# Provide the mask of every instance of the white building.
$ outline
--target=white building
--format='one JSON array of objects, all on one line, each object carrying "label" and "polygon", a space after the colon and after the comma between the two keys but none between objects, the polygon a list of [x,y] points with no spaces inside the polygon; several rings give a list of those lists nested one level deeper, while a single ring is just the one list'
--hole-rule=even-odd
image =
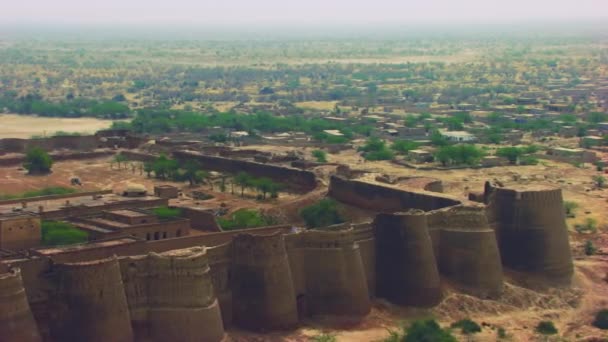
[{"label": "white building", "polygon": [[446,131],[440,130],[439,133],[450,141],[455,142],[472,142],[477,141],[477,137],[470,133],[465,131]]}]

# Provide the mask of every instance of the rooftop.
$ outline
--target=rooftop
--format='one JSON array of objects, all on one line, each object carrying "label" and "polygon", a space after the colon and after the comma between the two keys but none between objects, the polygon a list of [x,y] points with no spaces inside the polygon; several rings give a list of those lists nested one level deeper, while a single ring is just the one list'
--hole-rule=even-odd
[{"label": "rooftop", "polygon": [[50,256],[58,254],[62,254],[68,252],[86,250],[111,247],[128,244],[132,244],[140,241],[138,239],[127,237],[122,238],[108,240],[74,245],[69,246],[53,247],[42,247],[37,249],[33,249],[37,254],[45,256]]},{"label": "rooftop", "polygon": [[[42,206],[45,212],[60,210],[66,207],[66,201],[69,201],[69,207],[76,207],[80,206],[89,207],[101,207],[105,205],[113,204],[123,202],[141,202],[154,201],[160,198],[152,196],[132,197],[126,197],[114,194],[107,194],[95,197],[89,195],[76,197],[42,200],[29,201],[26,208],[22,208],[23,213],[29,212],[34,214],[38,213],[38,207]],[[13,213],[14,215],[13,208],[17,205],[13,203],[11,204],[0,204],[0,217]]]},{"label": "rooftop", "polygon": [[338,130],[324,130],[323,132],[330,135],[337,136],[343,136],[343,134]]},{"label": "rooftop", "polygon": [[146,217],[151,215],[151,214],[143,212],[137,211],[138,210],[121,209],[123,210],[118,210],[108,211],[108,213],[122,216],[131,217]]}]

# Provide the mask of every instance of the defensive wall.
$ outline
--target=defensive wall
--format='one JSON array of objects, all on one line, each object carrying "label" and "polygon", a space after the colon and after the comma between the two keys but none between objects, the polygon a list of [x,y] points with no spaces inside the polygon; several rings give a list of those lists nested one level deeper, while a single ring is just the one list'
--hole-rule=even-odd
[{"label": "defensive wall", "polygon": [[[197,160],[201,164],[203,169],[213,171],[236,174],[240,172],[245,172],[255,177],[266,177],[300,191],[312,191],[316,186],[316,178],[313,172],[287,167],[269,164],[265,164],[246,160],[234,159],[219,156],[203,154],[198,152],[190,151],[174,151],[172,154],[175,159],[182,160]],[[153,160],[157,155],[147,153],[132,151],[123,151],[122,153],[130,159],[144,162]]]},{"label": "defensive wall", "polygon": [[53,150],[92,151],[99,148],[113,148],[117,147],[124,148],[137,148],[144,140],[144,138],[131,135],[128,131],[120,130],[102,130],[93,135],[68,135],[47,137],[30,139],[10,138],[0,139],[0,154],[5,153],[24,153],[29,149],[35,147],[39,147],[48,151]]},{"label": "defensive wall", "polygon": [[[174,339],[178,336],[190,336],[194,339],[219,341],[227,327],[234,325],[240,328],[264,331],[294,327],[305,317],[318,316],[362,318],[370,311],[372,297],[381,297],[400,305],[428,307],[438,304],[442,297],[441,284],[444,279],[468,293],[485,298],[497,297],[502,293],[503,266],[551,278],[557,284],[566,284],[573,273],[563,215],[560,189],[512,189],[486,185],[485,204],[462,202],[437,193],[416,192],[333,177],[340,183],[330,185],[330,195],[372,208],[380,208],[386,202],[388,209],[377,215],[373,223],[339,225],[311,231],[297,231],[289,225],[209,234],[156,241],[127,238],[97,242],[93,244],[32,250],[29,257],[2,261],[6,269],[21,269],[28,301],[42,335],[63,337],[61,322],[75,322],[88,329],[112,330],[97,333],[113,340],[129,338],[128,333],[154,340]],[[94,328],[86,315],[76,318],[53,309],[57,298],[69,305],[88,305],[97,312],[112,313],[112,319],[103,320]],[[111,305],[93,298],[79,301],[69,296],[99,296],[100,292],[113,291]],[[361,197],[377,190],[386,201],[375,203]],[[75,279],[88,279],[89,285],[63,285]],[[126,321],[131,324],[117,335],[114,326],[126,326]],[[80,338],[91,337],[80,331]],[[111,278],[113,287],[104,282]],[[49,312],[58,312],[54,317],[49,317]],[[195,326],[189,319],[197,319]]]},{"label": "defensive wall", "polygon": [[456,205],[462,203],[458,200],[438,193],[408,190],[356,180],[351,180],[338,176],[332,175],[328,195],[333,198],[341,202],[364,209],[382,212],[391,212],[400,211],[406,209],[417,209],[429,211]]},{"label": "defensive wall", "polygon": [[213,290],[205,247],[195,247],[161,254],[151,253],[142,256],[122,257],[119,261],[126,298],[131,316],[131,321],[137,340],[166,341],[221,341],[225,335],[219,305]]},{"label": "defensive wall", "polygon": [[[410,209],[419,209],[425,211],[426,223],[433,247],[434,254],[440,274],[451,280],[463,290],[481,297],[497,297],[502,291],[502,266],[544,278],[554,285],[569,285],[573,269],[564,214],[561,190],[557,188],[531,188],[515,189],[486,185],[484,197],[485,206],[471,202],[463,203],[446,195],[403,189],[332,176],[329,195],[341,202],[357,207],[395,215]],[[378,246],[384,221],[390,226],[391,219],[379,217],[380,221],[375,223],[376,261],[383,257],[379,254]],[[377,286],[381,286],[382,270],[377,268]],[[378,287],[379,294],[384,290]]]},{"label": "defensive wall", "polygon": [[531,273],[545,278],[555,284],[569,284],[573,273],[573,266],[565,217],[562,194],[560,189],[539,186],[523,188],[502,188],[487,182],[485,186],[484,199],[488,205],[488,215],[491,225],[496,232],[503,262],[505,266],[521,271]]},{"label": "defensive wall", "polygon": [[54,277],[51,281],[55,286],[56,293],[50,295],[49,308],[49,327],[51,338],[58,341],[133,341],[133,334],[130,322],[130,317],[119,264],[116,258],[108,258],[89,262],[67,263],[53,266]]},{"label": "defensive wall", "polygon": [[36,202],[49,201],[49,200],[66,199],[85,196],[92,196],[110,194],[112,193],[112,190],[102,190],[100,191],[96,191],[80,192],[68,194],[52,195],[31,197],[19,199],[0,200],[0,205],[17,204]]},{"label": "defensive wall", "polygon": [[297,189],[301,191],[312,191],[316,186],[316,178],[313,172],[298,169],[266,164],[243,160],[233,159],[215,156],[204,155],[196,152],[188,151],[174,151],[173,156],[178,159],[198,160],[203,166],[203,168],[214,171],[231,173],[235,174],[241,172],[245,172],[255,177],[267,177],[283,184]]},{"label": "defensive wall", "polygon": [[7,153],[25,153],[29,148],[38,147],[48,150],[55,150],[66,149],[80,151],[91,151],[99,147],[98,144],[98,138],[94,135],[83,135],[81,136],[56,136],[43,138],[31,139],[8,138],[0,139],[0,151]]},{"label": "defensive wall", "polygon": [[[98,150],[100,151],[82,152],[54,152],[48,153],[54,161],[79,160],[88,159],[92,159],[111,156],[115,154],[115,152],[108,150]],[[25,162],[25,155],[11,156],[13,157],[0,158],[0,166],[9,166],[20,165]]]},{"label": "defensive wall", "polygon": [[11,272],[0,274],[0,340],[7,341],[15,341],[34,342],[41,341],[38,328],[29,306],[22,280],[20,269],[14,269]]}]

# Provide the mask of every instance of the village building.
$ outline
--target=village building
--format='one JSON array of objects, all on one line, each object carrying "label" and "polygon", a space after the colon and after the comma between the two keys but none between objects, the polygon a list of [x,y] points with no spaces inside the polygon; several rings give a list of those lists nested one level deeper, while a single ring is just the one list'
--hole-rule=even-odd
[{"label": "village building", "polygon": [[448,140],[452,142],[472,142],[477,141],[477,137],[474,135],[468,132],[464,131],[450,131],[440,130],[439,133]]},{"label": "village building", "polygon": [[40,217],[36,214],[25,212],[15,212],[6,214],[0,216],[0,249],[16,251],[37,247],[40,245],[41,239],[41,224]]},{"label": "village building", "polygon": [[408,151],[407,155],[408,159],[416,163],[421,163],[432,162],[433,160],[433,156],[431,152],[429,151],[418,149],[414,149],[416,150],[412,150]]},{"label": "village building", "polygon": [[171,198],[177,198],[179,195],[179,190],[177,187],[169,185],[156,185],[158,186],[154,186],[154,195],[157,197],[170,199]]}]

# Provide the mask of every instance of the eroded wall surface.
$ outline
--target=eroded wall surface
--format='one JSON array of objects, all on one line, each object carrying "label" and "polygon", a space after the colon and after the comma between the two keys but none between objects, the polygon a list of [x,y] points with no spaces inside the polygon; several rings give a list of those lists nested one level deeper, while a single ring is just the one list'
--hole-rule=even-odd
[{"label": "eroded wall surface", "polygon": [[485,196],[488,206],[489,216],[496,231],[502,259],[505,266],[518,270],[535,274],[556,284],[566,285],[570,283],[573,273],[573,266],[563,204],[561,189],[540,187],[535,189],[513,189],[497,187],[487,183],[486,187]]},{"label": "eroded wall surface", "polygon": [[39,331],[28,302],[22,280],[20,269],[15,269],[8,273],[0,274],[0,341],[12,341],[35,342],[41,341]]},{"label": "eroded wall surface", "polygon": [[174,251],[161,254],[151,253],[147,255],[121,258],[120,263],[125,292],[133,324],[138,339],[157,341],[221,341],[224,336],[224,331],[219,304],[214,294],[206,252],[201,246],[195,248]]},{"label": "eroded wall surface", "polygon": [[119,265],[116,257],[88,262],[59,264],[54,267],[56,287],[56,292],[49,304],[49,325],[52,338],[57,341],[132,341],[133,337],[128,306],[125,294]]},{"label": "eroded wall surface", "polygon": [[231,280],[233,320],[237,326],[253,330],[261,331],[294,328],[298,322],[298,314],[295,293],[283,235],[279,234],[269,235],[260,235],[242,234],[236,236],[232,243],[233,250],[231,271],[232,275]]},{"label": "eroded wall surface", "polygon": [[428,307],[438,304],[441,299],[440,279],[430,236],[428,232],[426,217],[423,211],[410,211],[406,213],[384,214],[378,215],[374,221],[376,248],[377,295],[398,304],[404,305]]},{"label": "eroded wall surface", "polygon": [[[106,248],[61,247],[49,256],[39,255],[3,262],[7,269],[20,268],[30,307],[43,336],[89,339],[101,336],[108,340],[127,340],[133,336],[118,334],[113,327],[120,326],[123,333],[132,326],[137,339],[142,334],[149,340],[170,340],[185,336],[187,340],[214,340],[223,336],[224,327],[234,325],[241,328],[266,331],[293,327],[307,316],[335,316],[364,317],[370,310],[370,298],[377,296],[402,305],[431,306],[441,300],[440,275],[464,291],[483,298],[500,296],[502,289],[503,265],[548,278],[550,285],[568,283],[573,272],[563,214],[561,192],[557,189],[533,189],[521,190],[487,186],[483,198],[487,205],[469,202],[463,203],[446,196],[414,192],[335,177],[338,185],[332,184],[330,193],[336,197],[366,208],[388,208],[371,224],[345,224],[312,231],[296,232],[289,225],[239,231],[224,232],[159,241],[135,241]],[[64,335],[66,326],[80,327],[71,335]],[[369,192],[381,194],[372,201],[366,197]],[[107,256],[120,255],[120,264]],[[71,315],[70,310],[85,313],[78,316]]]}]

